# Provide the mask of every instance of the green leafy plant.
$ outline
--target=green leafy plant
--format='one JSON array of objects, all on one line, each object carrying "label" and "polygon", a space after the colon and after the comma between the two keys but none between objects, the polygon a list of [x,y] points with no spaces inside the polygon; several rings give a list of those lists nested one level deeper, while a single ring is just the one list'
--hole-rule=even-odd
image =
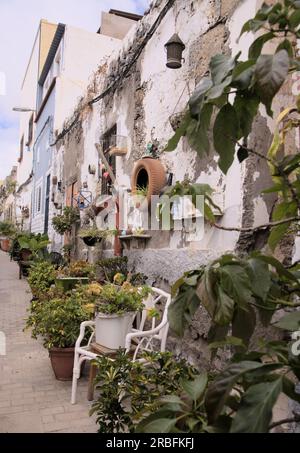
[{"label": "green leafy plant", "polygon": [[91,264],[85,261],[81,260],[77,261],[73,261],[67,266],[59,269],[59,273],[58,275],[62,277],[87,277],[91,279],[95,278],[95,267]]},{"label": "green leafy plant", "polygon": [[172,210],[172,208],[175,200],[178,200],[182,197],[187,196],[191,197],[192,204],[196,207],[197,203],[197,196],[204,196],[204,210],[203,214],[206,219],[214,223],[215,221],[215,217],[213,212],[213,208],[221,213],[220,208],[214,203],[212,198],[213,190],[209,185],[205,184],[193,184],[187,179],[182,182],[177,181],[175,185],[167,187],[164,191],[162,195],[168,197],[167,203],[163,202],[158,205],[158,215],[161,219],[164,214],[164,211],[167,207],[167,215],[169,212],[169,205]]},{"label": "green leafy plant", "polygon": [[94,227],[95,228],[91,228],[81,229],[78,234],[79,237],[84,238],[90,237],[93,238],[100,239],[108,237],[110,235],[114,234],[114,230],[99,230],[98,228]]},{"label": "green leafy plant", "polygon": [[65,207],[63,211],[63,214],[53,217],[52,221],[53,227],[56,232],[61,235],[63,235],[63,234],[71,231],[73,225],[77,223],[80,218],[80,214],[78,208],[70,207]]},{"label": "green leafy plant", "polygon": [[133,432],[140,419],[157,408],[159,396],[163,394],[167,395],[175,391],[180,385],[181,380],[191,379],[197,371],[183,360],[176,359],[171,353],[145,353],[143,357],[147,363],[134,362],[123,351],[119,351],[114,360],[104,356],[98,358],[93,362],[97,367],[97,373],[95,381],[95,386],[99,394],[92,407],[91,414],[96,414],[99,433],[106,433]]},{"label": "green leafy plant", "polygon": [[57,272],[56,271],[55,266],[46,261],[41,261],[32,264],[30,268],[28,282],[30,286],[33,296],[38,297],[48,292],[48,291],[52,284],[54,284]]},{"label": "green leafy plant", "polygon": [[79,334],[80,326],[81,322],[91,319],[93,314],[88,305],[84,305],[81,299],[78,295],[70,293],[67,295],[59,294],[59,297],[55,291],[50,298],[38,300],[32,302],[30,312],[26,322],[26,328],[31,328],[32,333],[32,337],[37,339],[40,335],[43,339],[44,348],[50,349],[54,347],[63,348],[74,347]]},{"label": "green leafy plant", "polygon": [[104,281],[113,282],[113,281],[115,274],[119,273],[124,275],[127,276],[128,272],[128,258],[126,257],[118,257],[114,258],[108,258],[100,260],[97,263],[97,267],[98,267],[101,274],[101,280]]},{"label": "green leafy plant", "polygon": [[31,235],[25,234],[27,235],[22,235],[18,237],[19,246],[21,251],[24,250],[28,250],[32,253],[32,258],[35,259],[44,258],[47,254],[47,247],[50,243],[47,235],[43,235],[39,234],[35,235]]},{"label": "green leafy plant", "polygon": [[[299,264],[285,268],[273,255],[256,252],[247,256],[225,255],[212,263],[185,274],[173,287],[173,300],[169,312],[170,325],[176,333],[182,336],[200,304],[205,308],[211,319],[208,341],[215,357],[221,348],[225,348],[231,357],[228,366],[219,372],[203,395],[196,415],[202,418],[204,409],[208,421],[192,428],[187,424],[181,425],[186,418],[186,407],[177,400],[178,408],[168,412],[169,425],[165,424],[165,431],[181,429],[185,432],[204,429],[214,432],[220,430],[227,432],[266,432],[286,421],[272,422],[272,411],[281,393],[299,403],[299,395],[295,390],[295,382],[299,377],[299,357],[292,353],[286,341],[271,341],[261,340],[260,349],[254,350],[250,343],[259,321],[266,327],[272,326],[288,330],[298,330],[300,324],[298,315],[300,283]],[[252,124],[260,106],[264,105],[269,116],[273,116],[272,107],[274,98],[290,74],[299,70],[299,59],[294,41],[300,37],[300,3],[296,0],[286,0],[270,5],[263,4],[254,17],[243,26],[242,33],[262,31],[249,48],[248,60],[240,61],[240,54],[236,56],[217,55],[212,58],[209,67],[210,73],[201,80],[190,100],[182,122],[167,147],[167,151],[175,150],[181,137],[186,136],[190,144],[201,157],[210,152],[212,135],[214,149],[219,155],[219,167],[223,173],[227,173],[236,155],[240,163],[252,155],[267,161],[274,186],[266,188],[263,192],[277,195],[278,199],[270,222],[254,228],[225,227],[211,223],[225,231],[235,231],[251,235],[260,230],[269,232],[267,253],[273,252],[287,234],[296,235],[298,231],[300,200],[300,158],[298,150],[282,157],[287,135],[299,129],[299,96],[294,106],[283,109],[276,121],[273,141],[267,155],[258,152],[248,146],[248,137],[252,130]],[[274,54],[262,55],[264,45],[269,41],[276,46]],[[300,416],[296,414],[287,421],[299,421]],[[273,321],[275,312],[281,319]],[[282,315],[283,310],[289,310],[289,315]]]},{"label": "green leafy plant", "polygon": [[8,221],[1,221],[0,224],[0,235],[2,235],[10,238],[11,237],[16,233],[16,228],[12,222]]},{"label": "green leafy plant", "polygon": [[[254,118],[261,103],[266,107],[268,114],[272,117],[272,101],[286,79],[291,69],[299,71],[299,62],[295,54],[295,50],[289,38],[299,38],[299,32],[298,27],[300,22],[299,18],[297,1],[286,0],[283,4],[279,2],[271,6],[264,4],[253,19],[249,20],[243,27],[241,34],[248,32],[266,31],[253,42],[249,49],[247,61],[240,60],[240,53],[234,57],[223,55],[214,55],[209,63],[210,74],[202,78],[189,101],[189,106],[180,126],[168,144],[165,151],[171,151],[175,150],[181,137],[186,135],[191,146],[202,156],[209,153],[211,148],[208,131],[212,130],[214,149],[219,155],[219,167],[226,174],[233,162],[237,143],[242,139],[246,140],[251,131]],[[263,46],[269,41],[277,38],[279,44],[274,55],[262,55]],[[241,160],[248,156],[239,149],[238,156]],[[232,99],[231,93],[236,94]]]},{"label": "green leafy plant", "polygon": [[140,287],[134,287],[130,282],[126,281],[120,285],[109,283],[102,286],[99,294],[95,302],[96,310],[98,313],[107,314],[116,314],[121,315],[125,313],[136,312],[143,309],[143,299],[152,292],[148,286]]}]

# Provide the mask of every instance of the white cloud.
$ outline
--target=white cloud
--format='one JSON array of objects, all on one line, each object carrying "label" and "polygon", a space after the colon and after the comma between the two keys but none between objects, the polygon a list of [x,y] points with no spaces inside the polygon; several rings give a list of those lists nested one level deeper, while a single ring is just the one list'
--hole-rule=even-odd
[{"label": "white cloud", "polygon": [[[107,11],[111,8],[132,12],[141,13],[147,8],[150,0],[0,0],[0,25],[1,29],[0,50],[0,73],[5,73],[6,83],[6,95],[0,97],[0,180],[4,178],[15,163],[18,156],[18,114],[12,112],[12,108],[18,103],[20,88],[39,23],[40,19],[44,18],[51,22],[60,22],[79,27],[94,32],[98,30],[100,23],[101,11]],[[11,127],[1,127],[5,123],[11,123]]]}]

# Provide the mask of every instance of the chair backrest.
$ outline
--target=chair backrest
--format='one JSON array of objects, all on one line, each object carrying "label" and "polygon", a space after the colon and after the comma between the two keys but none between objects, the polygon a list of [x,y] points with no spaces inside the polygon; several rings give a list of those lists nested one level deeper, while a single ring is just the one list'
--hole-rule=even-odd
[{"label": "chair backrest", "polygon": [[[136,350],[136,355],[138,351],[147,350],[159,349],[154,347],[153,342],[154,339],[160,343],[160,351],[164,352],[169,327],[168,318],[168,309],[171,302],[171,295],[163,290],[153,287],[152,288],[152,293],[144,302],[145,307],[137,321],[137,332],[147,332],[147,337],[141,339]],[[156,308],[160,316],[149,316],[149,311]]]},{"label": "chair backrest", "polygon": [[[148,297],[148,298],[143,301],[145,308],[143,309],[140,322],[138,326],[138,330],[143,331],[146,327],[148,330],[148,326],[145,326],[147,319],[151,319],[151,330],[155,328],[160,324],[167,320],[168,310],[171,300],[170,294],[163,291],[157,288],[151,287],[152,293]],[[149,316],[149,312],[154,309],[156,309],[162,314],[158,317],[154,316],[152,319]]]}]

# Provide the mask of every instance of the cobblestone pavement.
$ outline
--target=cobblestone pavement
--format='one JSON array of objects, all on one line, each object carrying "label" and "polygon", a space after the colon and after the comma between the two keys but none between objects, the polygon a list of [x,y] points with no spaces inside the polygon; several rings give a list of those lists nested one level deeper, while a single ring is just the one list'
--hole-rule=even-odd
[{"label": "cobblestone pavement", "polygon": [[86,398],[87,392],[87,376],[79,379],[77,404],[72,406],[70,402],[71,394],[71,382],[60,382],[55,379],[47,353],[40,342],[30,338],[30,332],[23,332],[24,320],[31,296],[26,279],[18,280],[18,267],[16,263],[10,261],[8,255],[0,251],[0,329],[6,336],[6,356],[0,356],[0,433],[38,433],[53,432],[69,433],[96,432],[97,428],[94,420],[89,417],[89,404]]}]

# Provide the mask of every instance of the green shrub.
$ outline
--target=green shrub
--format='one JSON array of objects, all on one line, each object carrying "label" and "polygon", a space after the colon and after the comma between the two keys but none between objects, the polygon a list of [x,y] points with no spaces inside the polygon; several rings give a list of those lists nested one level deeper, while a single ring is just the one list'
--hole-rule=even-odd
[{"label": "green shrub", "polygon": [[67,232],[71,232],[72,227],[80,218],[80,216],[78,208],[70,207],[65,207],[63,211],[63,214],[53,217],[52,222],[53,227],[56,232],[61,235],[62,235]]},{"label": "green shrub", "polygon": [[95,380],[95,386],[100,395],[93,404],[91,414],[96,414],[96,420],[99,427],[99,433],[134,432],[136,426],[139,421],[158,408],[158,402],[161,395],[168,395],[174,393],[180,386],[180,381],[194,378],[196,370],[185,361],[177,359],[170,353],[145,353],[144,357],[147,363],[135,362],[123,351],[119,351],[113,362],[109,357],[102,356],[93,362],[97,367],[97,374]]},{"label": "green shrub", "polygon": [[28,282],[30,286],[33,296],[38,297],[47,292],[51,286],[55,282],[56,274],[55,266],[46,261],[41,261],[33,264],[31,266],[29,274]]},{"label": "green shrub", "polygon": [[44,299],[32,302],[29,315],[26,321],[26,328],[32,328],[32,337],[36,339],[40,336],[44,339],[43,345],[48,349],[55,347],[61,348],[74,347],[80,331],[80,326],[81,322],[91,319],[93,315],[93,311],[91,311],[89,306],[82,303],[81,299],[74,294],[70,293],[66,295],[61,294],[49,299]]}]

